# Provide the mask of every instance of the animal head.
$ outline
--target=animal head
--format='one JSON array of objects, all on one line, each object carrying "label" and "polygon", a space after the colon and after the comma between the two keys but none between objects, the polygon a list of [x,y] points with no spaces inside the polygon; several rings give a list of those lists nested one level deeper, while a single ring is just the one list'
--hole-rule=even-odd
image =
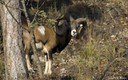
[{"label": "animal head", "polygon": [[71,36],[76,36],[77,34],[77,29],[79,24],[78,24],[76,20],[74,20],[71,16],[70,18],[70,22],[71,32]]},{"label": "animal head", "polygon": [[56,19],[56,25],[55,30],[58,35],[64,35],[66,33],[70,32],[70,35],[74,37],[75,36],[80,33],[80,30],[84,29],[84,28],[86,25],[86,19],[84,18],[73,19],[71,16],[69,20],[63,19],[65,18],[60,18]]},{"label": "animal head", "polygon": [[73,37],[78,35],[76,34],[80,34],[80,33],[84,28],[85,30],[85,26],[87,26],[86,19],[84,18],[72,19],[74,18],[70,17],[70,21],[71,31],[71,36],[73,36]]}]

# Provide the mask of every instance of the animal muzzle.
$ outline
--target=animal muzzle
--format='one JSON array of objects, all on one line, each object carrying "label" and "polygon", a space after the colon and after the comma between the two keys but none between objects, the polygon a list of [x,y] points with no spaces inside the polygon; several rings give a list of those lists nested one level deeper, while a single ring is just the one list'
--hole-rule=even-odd
[{"label": "animal muzzle", "polygon": [[71,34],[72,36],[76,36],[77,34],[77,33],[76,29],[72,29],[74,30],[71,30]]}]

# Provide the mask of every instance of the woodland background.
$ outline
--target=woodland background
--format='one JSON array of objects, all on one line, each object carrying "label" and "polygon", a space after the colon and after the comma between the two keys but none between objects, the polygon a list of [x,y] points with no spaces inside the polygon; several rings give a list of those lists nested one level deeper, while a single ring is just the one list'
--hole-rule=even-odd
[{"label": "woodland background", "polygon": [[[44,80],[96,80],[128,80],[128,28],[128,1],[126,0],[46,0],[48,1],[42,0],[33,0],[32,2],[28,3],[26,3],[31,19],[32,20],[38,9],[39,10],[40,8],[39,14],[38,14],[36,19],[35,24],[47,24],[51,26],[54,26],[54,22],[56,17],[60,14],[63,15],[66,11],[67,9],[71,10],[71,14],[75,17],[78,17],[82,15],[80,14],[86,15],[83,17],[87,17],[87,25],[86,30],[82,37],[79,39],[75,39],[69,43],[69,45],[59,54],[54,54],[53,72],[52,76],[48,79],[44,77]],[[3,80],[5,76],[4,71],[4,63],[2,39],[2,32],[0,28],[0,80]],[[91,9],[91,13],[88,13],[88,11],[85,6],[81,9],[78,8],[78,6],[83,6],[85,5]],[[38,80],[38,74],[32,74],[32,79],[34,80]],[[73,9],[69,9],[71,5],[73,5]],[[42,63],[42,66],[44,70],[44,63]],[[37,6],[42,6],[40,7]]]}]

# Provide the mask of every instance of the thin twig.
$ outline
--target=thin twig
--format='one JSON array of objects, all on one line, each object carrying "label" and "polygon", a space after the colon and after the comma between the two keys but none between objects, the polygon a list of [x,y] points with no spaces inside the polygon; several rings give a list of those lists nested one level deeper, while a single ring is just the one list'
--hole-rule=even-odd
[{"label": "thin twig", "polygon": [[31,24],[33,24],[36,19],[37,16],[40,11],[41,7],[44,5],[45,1],[44,1],[38,9],[34,16],[33,20],[32,20]]},{"label": "thin twig", "polygon": [[6,4],[5,6],[6,8],[9,13],[16,22],[21,26],[21,23],[19,22],[18,21],[11,12],[7,6]]},{"label": "thin twig", "polygon": [[0,4],[5,6],[7,10],[11,16],[17,23],[18,24],[21,26],[22,24],[19,22],[18,21],[14,16],[9,9],[10,8],[16,9],[20,9],[21,10],[20,8],[15,8],[8,6],[9,1],[6,5],[5,3],[1,1]]},{"label": "thin twig", "polygon": [[113,60],[113,61],[109,63],[101,75],[100,79],[98,80],[103,80],[107,72],[112,65],[113,64],[118,60],[116,59]]},{"label": "thin twig", "polygon": [[28,16],[27,11],[25,4],[25,1],[24,0],[20,1],[22,2],[23,8],[24,13],[27,20],[28,25],[30,26],[28,27],[32,27],[31,22],[30,24],[30,20]]},{"label": "thin twig", "polygon": [[4,3],[6,2],[3,2],[0,0],[0,3],[1,5],[5,5],[9,8],[18,9],[22,11],[24,9],[19,8],[15,8],[8,5],[7,5],[9,2],[6,4]]}]

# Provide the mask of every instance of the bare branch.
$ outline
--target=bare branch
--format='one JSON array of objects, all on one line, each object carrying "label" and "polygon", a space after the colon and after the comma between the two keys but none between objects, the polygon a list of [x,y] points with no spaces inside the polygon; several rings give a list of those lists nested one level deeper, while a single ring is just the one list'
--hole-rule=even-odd
[{"label": "bare branch", "polygon": [[22,2],[23,8],[24,13],[27,20],[28,25],[30,26],[28,27],[32,27],[31,22],[30,24],[30,20],[28,16],[27,11],[25,4],[25,1],[24,0],[20,1]]},{"label": "bare branch", "polygon": [[18,9],[22,11],[24,9],[19,8],[15,8],[8,5],[9,2],[5,4],[5,2],[3,2],[0,0],[0,4],[2,5],[6,5],[6,7],[16,9]]},{"label": "bare branch", "polygon": [[[18,22],[16,18],[15,18],[9,9],[10,8],[12,8],[12,7],[7,6],[9,2],[6,4],[5,3],[1,1],[0,3],[5,6],[9,13],[15,21],[19,24],[21,23],[19,22]],[[8,8],[8,7],[9,7],[9,8]]]},{"label": "bare branch", "polygon": [[45,1],[44,1],[38,9],[34,16],[33,20],[32,20],[31,24],[33,24],[37,16],[40,11],[41,7],[44,5]]},{"label": "bare branch", "polygon": [[9,13],[16,22],[21,26],[21,23],[19,22],[18,21],[13,15],[7,6],[6,4],[5,6]]},{"label": "bare branch", "polygon": [[25,4],[25,1],[23,0],[21,1],[23,6],[23,10],[25,14],[25,16],[27,20],[28,26],[29,26],[31,30],[30,29],[30,34],[32,39],[31,40],[31,44],[35,58],[35,59],[37,62],[36,61],[39,72],[39,76],[41,80],[43,77],[42,70],[39,59],[37,54],[39,53],[36,51],[35,43],[34,45],[35,42],[33,33],[32,28],[33,27],[31,23],[30,24],[30,20],[28,16],[27,11]]},{"label": "bare branch", "polygon": [[[21,26],[21,23],[19,22],[18,21],[14,16],[9,9],[9,8],[18,9],[20,8],[15,8],[14,8],[10,6],[8,6],[8,5],[10,1],[6,3],[8,4],[5,4],[5,3],[1,1],[0,4],[5,6],[7,10],[14,20]],[[20,10],[21,10],[22,9],[20,9]]]}]

